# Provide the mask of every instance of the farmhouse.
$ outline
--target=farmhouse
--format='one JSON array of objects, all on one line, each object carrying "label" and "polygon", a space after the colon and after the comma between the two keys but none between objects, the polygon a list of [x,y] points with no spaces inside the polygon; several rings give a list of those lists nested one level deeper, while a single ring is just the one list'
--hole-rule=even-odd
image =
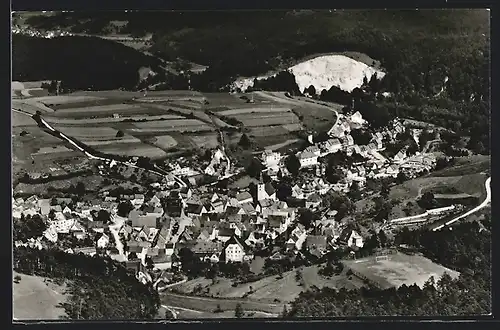
[{"label": "farmhouse", "polygon": [[249,260],[254,256],[250,252],[247,246],[242,243],[237,237],[233,235],[230,239],[226,241],[223,250],[222,260],[225,260],[226,263],[231,262],[241,262]]},{"label": "farmhouse", "polygon": [[340,244],[353,248],[353,247],[362,248],[364,244],[362,236],[358,234],[355,230],[346,228],[341,234],[338,240]]}]

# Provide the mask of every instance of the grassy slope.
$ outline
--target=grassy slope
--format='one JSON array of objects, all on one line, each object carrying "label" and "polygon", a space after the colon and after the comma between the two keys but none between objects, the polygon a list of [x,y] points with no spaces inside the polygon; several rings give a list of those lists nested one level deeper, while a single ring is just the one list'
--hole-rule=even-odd
[{"label": "grassy slope", "polygon": [[44,283],[43,277],[20,274],[14,272],[14,276],[18,275],[21,276],[21,282],[13,284],[13,318],[19,320],[42,320],[40,319],[51,320],[58,319],[62,316],[66,315],[63,308],[57,307],[57,305],[65,301],[65,286],[57,285],[51,282]]}]

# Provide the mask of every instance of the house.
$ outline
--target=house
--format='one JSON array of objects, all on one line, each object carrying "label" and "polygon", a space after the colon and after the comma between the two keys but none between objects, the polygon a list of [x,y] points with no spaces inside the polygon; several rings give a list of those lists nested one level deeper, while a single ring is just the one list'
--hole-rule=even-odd
[{"label": "house", "polygon": [[165,224],[164,224],[158,232],[152,243],[153,246],[161,249],[165,247],[169,237],[170,237],[170,226]]},{"label": "house", "polygon": [[340,125],[335,125],[328,131],[328,135],[332,137],[339,138],[343,137],[345,135],[345,131],[343,127]]},{"label": "house", "polygon": [[308,152],[309,152],[319,157],[321,155],[321,151],[320,150],[316,145],[313,145],[308,147],[303,151]]},{"label": "house", "polygon": [[352,136],[351,135],[347,135],[344,140],[344,146],[354,146],[354,140]]},{"label": "house", "polygon": [[258,247],[263,247],[265,242],[264,243],[264,239],[265,235],[256,231],[252,231],[248,236],[245,241],[245,243],[247,246]]},{"label": "house", "polygon": [[123,237],[127,240],[128,240],[133,231],[133,227],[127,224],[125,224],[119,229],[118,233],[119,235],[123,235]]},{"label": "house", "polygon": [[46,239],[51,242],[57,242],[58,238],[58,234],[54,227],[50,226],[45,230],[43,234]]},{"label": "house", "polygon": [[362,248],[364,244],[364,242],[362,236],[354,230],[352,229],[347,228],[342,231],[342,232],[338,240],[340,244],[345,245],[351,248],[357,247],[358,248]]},{"label": "house", "polygon": [[150,205],[154,207],[160,207],[161,205],[161,200],[155,195],[148,201],[148,205]]},{"label": "house", "polygon": [[400,163],[404,161],[407,157],[406,150],[406,148],[404,148],[398,152],[394,157],[393,159],[395,163]]},{"label": "house", "polygon": [[243,210],[244,214],[249,215],[254,215],[256,214],[256,210],[252,203],[248,202],[250,203],[245,203],[241,204],[241,209]]},{"label": "house", "polygon": [[157,269],[163,270],[167,270],[172,268],[172,255],[168,255],[166,254],[164,249],[160,249],[156,255],[152,256],[151,257],[152,262],[154,263],[154,267]]},{"label": "house", "polygon": [[276,200],[276,191],[275,189],[270,182],[264,184],[260,182],[257,186],[257,199],[259,202],[266,199],[275,200]]},{"label": "house", "polygon": [[203,241],[198,241],[191,249],[195,256],[199,257],[203,261],[207,260],[214,261],[218,262],[219,257],[223,249],[223,245],[221,242]]},{"label": "house", "polygon": [[105,248],[108,246],[109,242],[109,236],[104,233],[99,233],[96,237],[96,242],[97,248]]},{"label": "house", "polygon": [[75,222],[74,219],[66,219],[63,215],[61,219],[61,217],[56,217],[56,219],[52,221],[50,221],[50,225],[54,227],[54,228],[58,233],[65,234],[69,233],[71,228]]},{"label": "house", "polygon": [[222,242],[227,242],[232,236],[236,236],[235,235],[234,229],[227,227],[221,227],[223,228],[218,228],[216,234],[216,239]]},{"label": "house", "polygon": [[97,252],[95,247],[82,247],[80,248],[73,248],[73,250],[74,254],[78,254],[82,253],[83,254],[92,256],[96,254]]},{"label": "house", "polygon": [[280,153],[278,152],[274,152],[270,150],[266,150],[262,153],[261,157],[263,165],[268,168],[277,168],[279,167],[279,163],[282,157]]},{"label": "house", "polygon": [[182,212],[183,206],[182,198],[179,191],[170,191],[170,193],[165,199],[165,203],[166,209],[164,210],[169,216],[174,217],[178,217],[180,216]]},{"label": "house", "polygon": [[393,165],[388,166],[385,171],[387,175],[394,177],[398,177],[397,176],[399,173],[400,172],[398,166],[397,166],[393,164]]},{"label": "house", "polygon": [[305,152],[301,152],[298,156],[301,166],[301,167],[305,167],[316,166],[318,163],[318,156],[311,152],[303,151]]},{"label": "house", "polygon": [[342,149],[342,145],[339,139],[335,138],[336,139],[331,139],[327,140],[324,144],[324,146],[328,153],[334,153]]},{"label": "house", "polygon": [[145,199],[145,198],[143,194],[135,194],[133,200],[132,198],[131,203],[135,206],[139,206],[143,204]]},{"label": "house", "polygon": [[321,196],[317,193],[312,193],[314,194],[309,195],[306,200],[306,208],[315,208],[319,206],[321,204],[322,200]]},{"label": "house", "polygon": [[71,216],[72,212],[72,210],[67,206],[66,205],[62,212],[66,217],[67,217]]},{"label": "house", "polygon": [[287,228],[287,217],[282,215],[269,215],[267,218],[267,224],[268,230],[274,230],[278,232],[279,233],[283,233]]},{"label": "house", "polygon": [[242,204],[249,203],[253,202],[253,199],[250,193],[248,192],[242,192],[238,194],[237,193],[236,197],[238,204]]},{"label": "house", "polygon": [[206,230],[202,230],[198,236],[197,236],[196,240],[199,241],[209,241],[210,239],[210,233]]},{"label": "house", "polygon": [[202,214],[207,213],[207,211],[203,204],[189,204],[188,202],[186,209],[186,215],[189,217],[201,216]]},{"label": "house", "polygon": [[73,236],[79,240],[84,239],[86,236],[86,231],[84,227],[77,221],[74,221],[74,222],[69,231]]},{"label": "house", "polygon": [[89,221],[87,224],[87,228],[92,231],[98,233],[103,233],[104,231],[104,223],[101,221]]},{"label": "house", "polygon": [[300,186],[296,184],[292,187],[292,197],[300,199],[303,199],[304,197],[304,193]]},{"label": "house", "polygon": [[250,252],[248,247],[241,242],[237,236],[233,235],[226,241],[223,250],[223,259],[226,263],[231,262],[241,262],[249,260],[254,257]]},{"label": "house", "polygon": [[366,123],[366,120],[364,120],[360,112],[358,111],[357,110],[354,114],[349,117],[349,120],[352,125],[353,123],[356,128],[360,128],[362,126]]}]

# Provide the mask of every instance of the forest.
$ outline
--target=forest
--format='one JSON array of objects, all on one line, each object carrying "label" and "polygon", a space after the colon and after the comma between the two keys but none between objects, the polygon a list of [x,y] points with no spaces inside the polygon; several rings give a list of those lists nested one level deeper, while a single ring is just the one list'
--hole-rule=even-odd
[{"label": "forest", "polygon": [[461,272],[460,277],[455,280],[446,274],[439,278],[430,278],[422,288],[414,285],[382,290],[371,287],[358,290],[337,290],[330,288],[311,290],[303,293],[292,303],[292,307],[285,317],[318,317],[379,316],[452,316],[483,315],[491,313],[491,221],[483,221],[484,229],[476,222],[464,223],[454,226],[452,231],[446,227],[438,231],[432,231],[423,229],[412,231],[405,229],[395,237],[395,244],[406,244],[415,248],[428,258],[447,267]]},{"label": "forest", "polygon": [[158,292],[149,284],[145,285],[136,280],[134,272],[127,270],[124,264],[114,261],[108,257],[95,256],[93,257],[82,254],[69,254],[56,249],[45,249],[39,250],[26,247],[15,247],[13,253],[14,271],[25,274],[47,277],[57,281],[66,282],[68,286],[69,299],[62,304],[69,319],[99,320],[116,320],[133,319],[144,320],[156,318],[160,303]]},{"label": "forest", "polygon": [[144,67],[150,67],[153,71],[161,73],[161,61],[121,44],[95,37],[60,37],[49,39],[28,37],[23,35],[12,35],[12,80],[24,81],[60,80],[62,91],[83,90],[106,90],[123,88],[130,90],[134,89],[139,83],[139,68]]}]

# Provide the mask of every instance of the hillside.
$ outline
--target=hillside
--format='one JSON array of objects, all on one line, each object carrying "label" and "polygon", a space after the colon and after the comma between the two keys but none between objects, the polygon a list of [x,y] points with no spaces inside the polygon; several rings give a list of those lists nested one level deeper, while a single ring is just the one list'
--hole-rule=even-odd
[{"label": "hillside", "polygon": [[93,37],[60,37],[51,39],[35,38],[22,35],[12,35],[12,80],[25,81],[56,80],[62,80],[62,88],[76,90],[81,89],[85,90],[89,89],[96,90],[125,88],[132,89],[139,83],[140,77],[144,70],[139,69],[147,67],[151,68],[154,72],[161,73],[161,61],[131,48],[115,42]]}]

